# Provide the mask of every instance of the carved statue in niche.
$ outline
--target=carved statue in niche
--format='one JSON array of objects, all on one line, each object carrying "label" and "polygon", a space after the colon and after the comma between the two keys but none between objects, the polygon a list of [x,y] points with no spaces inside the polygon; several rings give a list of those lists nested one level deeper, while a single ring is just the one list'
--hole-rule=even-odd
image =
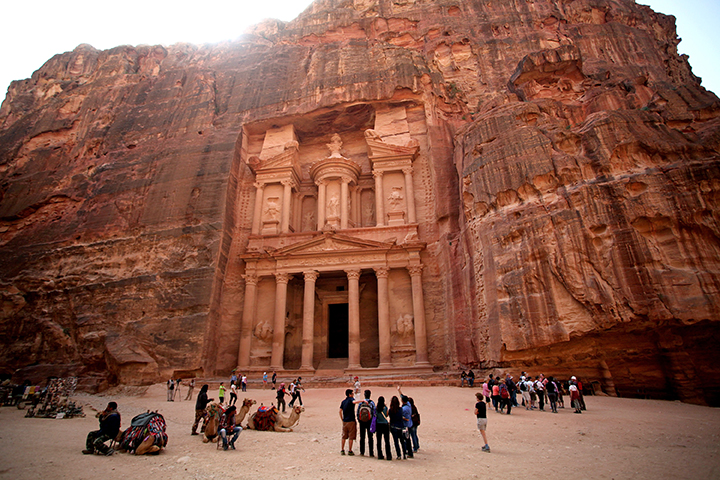
[{"label": "carved statue in niche", "polygon": [[254,330],[255,337],[263,341],[268,342],[271,340],[273,331],[272,327],[267,321],[263,320],[263,321],[257,324]]},{"label": "carved statue in niche", "polygon": [[341,151],[343,144],[340,135],[336,133],[332,135],[330,144],[326,144],[331,153],[330,157],[342,157]]},{"label": "carved statue in niche", "polygon": [[391,206],[393,210],[402,210],[404,205],[404,197],[402,193],[402,187],[394,186],[391,192],[388,197],[388,201]]},{"label": "carved statue in niche", "polygon": [[367,199],[363,199],[362,204],[362,225],[367,226],[374,225],[375,211],[375,206],[374,202]]},{"label": "carved statue in niche", "polygon": [[339,202],[339,198],[337,194],[333,194],[328,201],[327,206],[327,218],[338,218],[340,215],[339,206],[340,208]]},{"label": "carved statue in niche", "polygon": [[279,202],[279,197],[269,197],[267,200],[267,204],[264,211],[264,221],[278,221],[280,213]]},{"label": "carved statue in niche", "polygon": [[401,339],[401,342],[404,344],[409,343],[409,339],[414,333],[414,329],[413,316],[409,314],[406,314],[399,317],[396,322],[396,330]]},{"label": "carved statue in niche", "polygon": [[315,230],[315,214],[313,211],[309,211],[303,216],[302,231],[311,231]]}]

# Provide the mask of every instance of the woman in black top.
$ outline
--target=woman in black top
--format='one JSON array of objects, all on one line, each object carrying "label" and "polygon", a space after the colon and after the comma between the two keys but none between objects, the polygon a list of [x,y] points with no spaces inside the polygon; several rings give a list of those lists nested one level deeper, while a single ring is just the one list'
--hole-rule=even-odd
[{"label": "woman in black top", "polygon": [[[397,457],[395,458],[400,459],[401,451],[401,441],[404,447],[404,439],[401,440],[403,425],[402,409],[401,411],[399,400],[397,396],[392,396],[389,412],[390,422],[390,430],[393,436]],[[403,448],[402,454],[402,458],[405,459],[406,455]]]}]

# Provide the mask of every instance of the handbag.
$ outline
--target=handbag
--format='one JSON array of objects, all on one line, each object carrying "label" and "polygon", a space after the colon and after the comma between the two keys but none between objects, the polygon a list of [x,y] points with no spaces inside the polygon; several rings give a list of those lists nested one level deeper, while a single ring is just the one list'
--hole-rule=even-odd
[{"label": "handbag", "polygon": [[370,433],[375,433],[376,431],[377,423],[377,416],[373,416],[369,429]]}]

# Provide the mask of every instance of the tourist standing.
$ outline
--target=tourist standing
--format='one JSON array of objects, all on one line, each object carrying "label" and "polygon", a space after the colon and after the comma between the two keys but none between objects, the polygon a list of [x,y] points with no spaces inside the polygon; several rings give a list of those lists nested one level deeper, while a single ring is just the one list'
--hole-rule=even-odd
[{"label": "tourist standing", "polygon": [[553,376],[549,377],[546,385],[546,389],[552,413],[557,413],[557,394],[558,388],[555,382]]},{"label": "tourist standing", "polygon": [[[380,395],[376,408],[376,436],[378,459],[383,459],[392,460],[392,455],[389,434],[389,418],[388,409],[385,403],[384,397]],[[386,456],[383,458],[382,440],[384,439]]]},{"label": "tourist standing", "polygon": [[545,386],[540,378],[540,376],[536,376],[534,384],[534,388],[538,398],[539,410],[544,412],[545,398]]},{"label": "tourist standing", "polygon": [[224,404],[225,392],[224,382],[221,382],[219,388],[219,392],[218,397],[219,395],[219,400],[220,404]]},{"label": "tourist standing", "polygon": [[247,390],[247,378],[246,374],[243,373],[241,377],[241,382],[242,392],[246,392]]},{"label": "tourist standing", "polygon": [[574,413],[582,414],[581,405],[579,399],[580,399],[579,390],[576,383],[576,377],[572,376],[570,382],[569,390],[571,402],[572,407],[575,409]]},{"label": "tourist standing", "polygon": [[477,421],[477,427],[480,432],[484,442],[484,446],[482,447],[482,451],[485,452],[490,453],[490,449],[487,438],[486,432],[487,422],[486,409],[486,405],[483,401],[481,393],[476,393],[476,397],[477,401],[475,405],[475,413]]},{"label": "tourist standing", "polygon": [[178,401],[182,401],[182,397],[181,390],[182,379],[181,378],[177,378],[176,380],[175,389],[173,397],[173,402],[177,397]]},{"label": "tourist standing", "polygon": [[360,396],[361,384],[361,383],[358,376],[355,376],[354,379],[354,395],[358,396],[359,394]]},{"label": "tourist standing", "polygon": [[191,400],[195,384],[195,380],[196,379],[192,378],[189,384],[187,396],[186,396],[185,400]]},{"label": "tourist standing", "polygon": [[492,389],[492,402],[496,412],[500,411],[499,410],[500,405],[501,401],[500,388],[500,384],[501,383],[497,382],[493,384]]},{"label": "tourist standing", "polygon": [[389,412],[390,432],[392,434],[396,451],[396,459],[401,459],[401,444],[402,446],[402,458],[406,459],[406,449],[404,440],[401,440],[403,427],[403,421],[402,410],[397,396],[392,396]]},{"label": "tourist standing", "polygon": [[273,371],[271,381],[272,381],[273,389],[277,388],[276,387],[276,385],[277,375],[275,371]]},{"label": "tourist standing", "polygon": [[268,379],[267,372],[264,372],[263,375],[263,389],[266,389],[268,385]]},{"label": "tourist standing", "polygon": [[169,379],[167,382],[167,401],[173,401],[174,387],[174,383],[173,379]]},{"label": "tourist standing", "polygon": [[373,417],[376,415],[374,402],[370,399],[371,395],[371,390],[364,390],[364,400],[355,403],[359,403],[357,410],[357,418],[360,428],[360,455],[364,457],[366,435],[367,435],[369,447],[369,456],[374,458],[374,446],[373,435],[370,429]]},{"label": "tourist standing", "polygon": [[490,404],[490,397],[491,393],[490,388],[488,382],[488,380],[485,380],[482,385],[482,395],[484,396],[486,403]]},{"label": "tourist standing", "polygon": [[200,420],[203,419],[203,424],[201,428],[201,432],[204,432],[206,427],[207,418],[205,410],[208,403],[213,401],[213,398],[208,398],[207,393],[209,386],[206,384],[201,387],[201,389],[196,399],[195,414],[195,420],[192,426],[191,435],[199,435],[196,431]]},{"label": "tourist standing", "polygon": [[468,371],[467,377],[468,383],[471,388],[474,387],[475,375],[473,371],[471,370]]},{"label": "tourist standing", "polygon": [[357,435],[357,427],[355,417],[354,393],[352,389],[345,389],[346,398],[341,403],[339,413],[341,419],[343,423],[342,429],[341,446],[341,455],[345,455],[345,447],[346,439],[348,442],[348,455],[355,455],[352,449],[353,443]]},{"label": "tourist standing", "polygon": [[[410,436],[410,429],[413,425],[412,420],[412,408],[409,402],[409,398],[406,396],[401,394],[402,407],[403,427],[403,438],[405,445],[405,450],[407,458],[414,458]],[[400,391],[400,387],[398,385],[398,391]]]}]

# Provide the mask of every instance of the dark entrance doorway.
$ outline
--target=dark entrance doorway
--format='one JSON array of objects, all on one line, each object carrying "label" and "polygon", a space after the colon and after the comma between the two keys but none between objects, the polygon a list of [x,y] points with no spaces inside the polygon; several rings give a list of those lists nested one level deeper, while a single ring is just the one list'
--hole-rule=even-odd
[{"label": "dark entrance doorway", "polygon": [[328,305],[328,358],[348,358],[348,303],[342,303],[340,304],[332,304]]}]

